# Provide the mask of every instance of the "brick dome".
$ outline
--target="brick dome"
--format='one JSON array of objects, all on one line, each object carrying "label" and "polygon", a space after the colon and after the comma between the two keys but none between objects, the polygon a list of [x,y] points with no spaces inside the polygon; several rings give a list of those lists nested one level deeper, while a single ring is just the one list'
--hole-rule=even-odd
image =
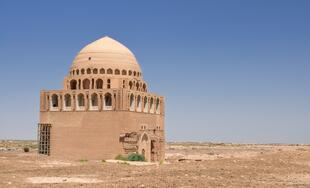
[{"label": "brick dome", "polygon": [[124,70],[129,71],[136,72],[141,74],[141,70],[139,65],[133,53],[129,49],[119,42],[111,38],[106,36],[91,43],[84,47],[78,54],[75,58],[71,67],[71,70],[78,69],[92,69],[97,68],[98,70],[102,68],[106,70],[110,69],[115,70],[117,69],[121,71]]}]

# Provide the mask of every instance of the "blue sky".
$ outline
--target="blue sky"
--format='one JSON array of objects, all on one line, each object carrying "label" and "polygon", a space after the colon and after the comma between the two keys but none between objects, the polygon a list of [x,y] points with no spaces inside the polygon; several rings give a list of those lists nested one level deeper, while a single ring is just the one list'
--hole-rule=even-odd
[{"label": "blue sky", "polygon": [[310,1],[263,0],[251,1],[228,0],[200,1],[51,1],[27,1],[1,0],[0,5],[0,61],[1,65],[0,84],[1,88],[0,109],[0,139],[35,139],[39,113],[39,90],[44,89],[62,89],[62,79],[67,73],[74,57],[83,46],[101,37],[107,35],[123,43],[134,52],[143,70],[144,78],[149,84],[151,91],[166,96],[166,131],[168,141],[178,141],[182,140],[251,143],[310,143],[310,20]]}]

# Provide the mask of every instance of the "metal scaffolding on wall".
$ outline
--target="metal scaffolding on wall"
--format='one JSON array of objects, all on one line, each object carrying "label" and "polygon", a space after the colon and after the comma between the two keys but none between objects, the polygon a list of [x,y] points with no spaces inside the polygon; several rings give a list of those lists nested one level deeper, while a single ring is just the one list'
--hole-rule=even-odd
[{"label": "metal scaffolding on wall", "polygon": [[38,126],[38,153],[41,154],[50,155],[50,138],[51,124],[43,124],[39,123]]}]

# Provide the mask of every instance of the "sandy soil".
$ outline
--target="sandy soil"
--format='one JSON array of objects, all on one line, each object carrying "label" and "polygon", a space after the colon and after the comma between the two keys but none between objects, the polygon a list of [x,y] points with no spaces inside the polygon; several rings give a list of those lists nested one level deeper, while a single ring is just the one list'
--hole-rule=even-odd
[{"label": "sandy soil", "polygon": [[[35,142],[8,141],[0,141],[0,187],[117,187],[221,187],[310,187],[310,146],[306,145],[262,145],[195,143],[168,143],[166,149],[166,161],[162,163],[139,165],[132,163],[119,163],[115,160],[107,161],[92,161],[82,160],[74,161],[62,160],[51,157],[37,155],[36,150]],[[26,145],[32,149],[29,153],[24,153],[22,148]]]}]

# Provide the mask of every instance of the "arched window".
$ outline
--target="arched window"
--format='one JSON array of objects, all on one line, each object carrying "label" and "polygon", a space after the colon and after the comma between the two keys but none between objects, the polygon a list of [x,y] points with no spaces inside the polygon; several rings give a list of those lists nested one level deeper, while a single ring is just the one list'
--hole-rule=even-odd
[{"label": "arched window", "polygon": [[150,113],[154,113],[154,103],[153,105],[154,102],[152,97],[150,100]]},{"label": "arched window", "polygon": [[126,70],[122,70],[122,75],[127,75],[127,71]]},{"label": "arched window", "polygon": [[123,82],[123,88],[126,88],[126,83],[124,79]]},{"label": "arched window", "polygon": [[130,69],[128,73],[129,75],[130,77],[132,75],[132,71]]},{"label": "arched window", "polygon": [[71,107],[71,98],[70,94],[66,94],[64,97],[65,108],[66,107]]},{"label": "arched window", "polygon": [[93,69],[93,74],[97,74],[98,73],[98,69],[94,68],[96,69]]},{"label": "arched window", "polygon": [[134,76],[136,76],[136,71],[133,72]]},{"label": "arched window", "polygon": [[58,95],[54,94],[52,95],[52,99],[51,103],[52,101],[52,106],[53,108],[57,108],[58,106]]},{"label": "arched window", "polygon": [[91,84],[91,89],[94,89],[94,83],[95,83],[94,79],[92,79]]},{"label": "arched window", "polygon": [[78,83],[78,89],[81,89],[81,80],[79,78]]},{"label": "arched window", "polygon": [[130,97],[130,111],[134,111],[135,109],[135,99],[133,94],[131,94]]},{"label": "arched window", "polygon": [[98,95],[95,93],[94,92],[91,96],[91,106],[93,107],[97,107],[98,105]]},{"label": "arched window", "polygon": [[112,95],[110,93],[106,93],[104,97],[104,104],[103,107],[104,105],[104,110],[112,110]]},{"label": "arched window", "polygon": [[84,69],[81,69],[81,73],[82,75],[86,72],[85,71]]},{"label": "arched window", "polygon": [[77,81],[75,80],[71,80],[70,82],[70,86],[71,90],[76,90],[77,88]]},{"label": "arched window", "polygon": [[100,70],[100,74],[105,74],[105,69],[101,68]]},{"label": "arched window", "polygon": [[143,91],[146,92],[146,84],[143,84]]},{"label": "arched window", "polygon": [[138,92],[139,88],[139,83],[137,81],[136,85],[136,89]]},{"label": "arched window", "polygon": [[112,69],[108,69],[107,72],[107,74],[113,74],[113,70]]},{"label": "arched window", "polygon": [[117,68],[115,71],[115,75],[120,75],[120,72]]},{"label": "arched window", "polygon": [[109,78],[107,81],[107,88],[110,89],[111,87],[111,82]]},{"label": "arched window", "polygon": [[84,95],[83,94],[79,94],[78,97],[78,106],[80,107],[84,107],[85,106],[85,102]]},{"label": "arched window", "polygon": [[148,137],[147,134],[144,134],[142,137],[142,141],[146,141],[147,142],[148,141]]},{"label": "arched window", "polygon": [[84,81],[83,79],[83,89],[90,89],[90,83],[89,79],[85,79]]},{"label": "arched window", "polygon": [[87,74],[91,74],[91,69],[89,67],[87,70]]},{"label": "arched window", "polygon": [[72,74],[75,75],[75,70],[74,71],[73,69]]},{"label": "arched window", "polygon": [[160,111],[160,107],[159,109],[160,105],[160,101],[157,97],[156,102],[156,113],[159,113]]},{"label": "arched window", "polygon": [[146,96],[145,95],[144,100],[143,111],[146,112],[148,112],[148,100]]},{"label": "arched window", "polygon": [[99,89],[103,89],[103,80],[101,79],[97,79],[96,82],[96,88]]},{"label": "arched window", "polygon": [[140,112],[141,112],[142,102],[141,101],[141,97],[142,96],[138,95],[137,100],[137,111]]},{"label": "arched window", "polygon": [[133,84],[131,80],[129,83],[129,88],[132,89]]},{"label": "arched window", "polygon": [[76,75],[79,75],[79,70],[77,69],[76,71]]}]

